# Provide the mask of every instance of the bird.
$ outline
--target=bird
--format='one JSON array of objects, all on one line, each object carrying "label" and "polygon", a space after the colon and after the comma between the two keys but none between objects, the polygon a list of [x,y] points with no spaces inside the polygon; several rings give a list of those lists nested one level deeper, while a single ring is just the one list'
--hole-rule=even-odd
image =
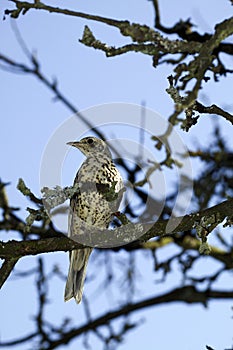
[{"label": "bird", "polygon": [[[108,228],[114,214],[118,211],[124,190],[124,185],[122,177],[120,173],[113,162],[110,150],[106,142],[98,138],[92,136],[88,136],[79,141],[69,142],[67,144],[79,149],[86,157],[85,161],[83,162],[76,175],[74,181],[74,185],[78,184],[78,189],[70,199],[70,205],[68,231],[68,236],[73,237],[79,234],[82,223],[85,223],[89,228],[102,229]],[[93,248],[88,247],[70,251],[70,262],[63,300],[67,301],[73,298],[78,304],[82,301],[83,290],[88,261]]]}]

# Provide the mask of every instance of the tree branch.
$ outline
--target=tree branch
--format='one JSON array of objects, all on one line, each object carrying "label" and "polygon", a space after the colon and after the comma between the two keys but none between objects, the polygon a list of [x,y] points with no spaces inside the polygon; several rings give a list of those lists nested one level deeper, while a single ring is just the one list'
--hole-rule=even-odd
[{"label": "tree branch", "polygon": [[200,113],[213,114],[219,115],[223,117],[227,120],[232,124],[233,124],[233,115],[227,112],[216,105],[214,104],[208,107],[201,104],[200,102],[196,101],[192,109]]},{"label": "tree branch", "polygon": [[5,15],[9,15],[13,18],[18,18],[19,14],[24,14],[31,9],[42,10],[51,13],[56,13],[70,16],[83,18],[100,22],[113,26],[120,28],[121,28],[122,23],[126,23],[125,24],[129,23],[128,21],[124,21],[124,22],[96,15],[93,15],[67,9],[64,9],[47,5],[39,1],[30,3],[25,1],[11,0],[10,1],[14,3],[15,3],[17,9],[11,10],[5,10]]},{"label": "tree branch", "polygon": [[[233,199],[230,199],[205,210],[192,214],[187,215],[183,217],[172,218],[167,220],[159,220],[144,234],[136,241],[127,245],[123,246],[126,249],[132,249],[142,243],[152,238],[160,236],[172,235],[176,233],[188,231],[193,229],[197,223],[200,223],[201,219],[204,218],[208,221],[208,218],[217,217],[219,222],[221,222],[226,218],[232,216],[233,204]],[[47,253],[57,251],[70,251],[74,249],[83,249],[84,245],[77,243],[65,236],[61,237],[56,237],[37,240],[25,241],[18,241],[0,242],[0,258],[4,259],[17,258],[29,255],[35,255],[43,253]],[[112,239],[113,233],[116,237],[119,232],[122,239],[125,227],[129,226],[131,230],[125,232],[132,235],[134,234],[134,228],[136,228],[140,225],[145,229],[149,224],[130,224],[133,226],[127,225],[111,231],[107,230],[100,231]],[[92,238],[98,242],[98,235],[101,235],[98,231],[93,233]],[[115,248],[118,250],[122,248]]]},{"label": "tree branch", "polygon": [[109,312],[91,321],[78,328],[70,330],[62,335],[60,339],[54,341],[50,341],[46,349],[52,350],[62,345],[67,344],[73,339],[89,331],[92,331],[101,326],[109,323],[109,322],[122,316],[125,316],[131,313],[151,306],[160,305],[164,303],[176,302],[178,301],[190,304],[196,303],[200,303],[206,307],[208,302],[211,299],[233,299],[233,291],[217,291],[211,290],[199,291],[193,286],[184,286],[184,287],[175,289],[170,292],[161,296],[157,296],[135,303],[131,303],[117,310]]},{"label": "tree branch", "polygon": [[232,18],[227,19],[220,23],[215,26],[215,32],[210,39],[203,44],[199,54],[188,66],[190,73],[190,78],[195,77],[196,81],[195,86],[185,99],[185,104],[187,108],[196,100],[199,91],[201,87],[201,83],[204,77],[206,71],[207,71],[215,57],[213,54],[214,49],[218,47],[222,41],[226,39],[229,36],[233,34],[233,16]]},{"label": "tree branch", "polygon": [[[92,15],[80,12],[50,6],[40,2],[29,3],[16,0],[10,0],[16,4],[17,9],[13,10],[7,10],[4,12],[14,18],[18,18],[21,12],[24,14],[31,9],[43,10],[49,12],[78,17],[101,22],[119,29],[122,35],[131,37],[132,40],[139,43],[151,42],[156,45],[154,47],[154,54],[158,51],[158,47],[162,52],[171,53],[188,52],[186,53],[193,54],[201,50],[201,44],[195,42],[189,43],[182,40],[171,40],[162,37],[160,33],[145,25],[141,25],[136,23],[131,23],[128,21],[121,21],[96,15]],[[124,49],[116,49],[122,54],[124,50],[128,51],[131,49],[139,51],[134,44]],[[140,46],[147,52],[151,53],[152,45],[148,46],[144,45]],[[100,45],[101,43],[96,40],[95,44],[96,48],[103,49],[105,44]],[[110,52],[109,56],[118,54],[112,49],[108,51]],[[89,46],[88,40],[82,39],[82,42]]]},{"label": "tree branch", "polygon": [[0,290],[1,288],[9,276],[14,267],[18,260],[19,259],[15,258],[11,257],[13,258],[6,259],[3,263],[0,269]]},{"label": "tree branch", "polygon": [[[175,112],[170,119],[177,121],[177,117],[182,111],[186,110],[187,120],[185,128],[188,132],[190,119],[192,124],[197,123],[197,118],[189,118],[190,111],[197,98],[203,80],[208,79],[204,76],[207,70],[211,70],[211,65],[216,58],[219,63],[217,67],[212,66],[212,70],[216,79],[216,75],[231,72],[226,70],[218,57],[219,52],[233,53],[233,44],[231,48],[228,44],[222,43],[227,37],[233,34],[233,17],[225,20],[216,26],[214,35],[208,34],[201,35],[195,32],[191,32],[192,24],[189,20],[185,21],[180,21],[171,28],[167,28],[161,25],[158,1],[153,0],[156,18],[155,19],[155,27],[168,34],[176,33],[181,36],[183,40],[171,40],[162,37],[160,33],[145,25],[116,20],[100,16],[50,6],[37,1],[31,3],[15,0],[10,0],[15,3],[17,9],[11,10],[6,10],[5,13],[16,19],[21,13],[24,14],[30,9],[34,9],[93,20],[118,28],[122,35],[131,37],[132,41],[139,44],[132,43],[118,48],[107,45],[96,39],[90,29],[86,26],[84,32],[83,37],[80,41],[87,46],[104,51],[107,57],[119,55],[130,51],[139,52],[153,56],[154,66],[158,64],[159,59],[166,54],[171,54],[182,53],[182,55],[199,53],[189,64],[184,62],[179,64],[175,69],[176,73],[175,81],[180,83],[179,90],[185,90],[186,86],[192,79],[196,80],[195,84],[191,91],[187,91],[187,96],[178,103],[175,103]],[[232,116],[213,105],[210,108],[215,110],[220,115],[232,122]],[[55,82],[52,88],[56,93],[58,98],[60,98]],[[39,74],[34,72],[40,80],[44,79]],[[226,51],[222,46],[227,45]],[[49,83],[43,80],[47,85]],[[11,64],[8,59],[8,64]],[[71,109],[74,108],[70,105]]]},{"label": "tree branch", "polygon": [[[233,291],[227,291],[211,290],[207,289],[203,291],[199,291],[193,285],[190,285],[175,289],[167,293],[160,296],[156,296],[134,303],[130,303],[118,309],[106,313],[94,319],[89,319],[88,322],[77,328],[74,328],[66,332],[62,332],[56,340],[47,339],[43,349],[51,350],[55,349],[62,345],[67,344],[76,337],[85,334],[90,331],[95,331],[99,327],[103,326],[120,317],[128,315],[136,311],[157,305],[174,302],[182,302],[190,304],[200,303],[206,307],[210,299],[218,300],[225,299],[233,299]],[[21,343],[35,337],[35,333],[17,340],[11,341],[1,342],[0,347],[13,345]],[[58,335],[56,332],[56,339]]]},{"label": "tree branch", "polygon": [[36,332],[35,332],[18,339],[6,341],[2,342],[2,340],[0,343],[0,347],[8,347],[18,345],[26,342],[32,339],[37,337],[38,333]]},{"label": "tree branch", "polygon": [[[177,40],[170,40],[161,36],[159,33],[148,27],[133,23],[132,24],[128,23],[125,27],[123,31],[121,29],[121,34],[126,36],[130,36],[132,40],[138,42],[138,44],[129,44],[122,47],[116,48],[112,46],[109,46],[105,43],[103,43],[99,40],[97,40],[91,31],[88,26],[85,26],[82,39],[79,41],[89,47],[101,50],[106,53],[106,57],[110,57],[126,53],[131,51],[136,52],[141,52],[141,53],[153,56],[153,55],[158,56],[160,52],[167,54],[186,53],[193,54],[199,52],[201,48],[201,44],[197,43],[189,43],[185,41]],[[149,41],[152,43],[145,43]]]}]

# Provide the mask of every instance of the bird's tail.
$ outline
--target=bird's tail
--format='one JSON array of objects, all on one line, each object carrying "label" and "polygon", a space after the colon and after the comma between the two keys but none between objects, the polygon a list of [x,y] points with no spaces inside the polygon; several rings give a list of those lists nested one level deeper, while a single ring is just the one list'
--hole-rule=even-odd
[{"label": "bird's tail", "polygon": [[74,297],[77,303],[80,303],[82,298],[84,282],[86,274],[86,270],[88,262],[89,257],[92,251],[92,248],[84,248],[86,249],[77,250],[73,250],[70,255],[70,262],[68,275],[65,289],[64,300],[67,301]]}]

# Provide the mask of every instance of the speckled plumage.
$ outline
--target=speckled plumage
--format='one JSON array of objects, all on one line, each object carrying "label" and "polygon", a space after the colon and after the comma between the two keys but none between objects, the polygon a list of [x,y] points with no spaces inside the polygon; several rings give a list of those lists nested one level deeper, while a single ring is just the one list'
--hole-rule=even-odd
[{"label": "speckled plumage", "polygon": [[[123,182],[120,174],[112,161],[111,154],[105,142],[95,137],[87,137],[78,142],[69,142],[68,144],[78,148],[87,158],[82,164],[75,177],[74,184],[78,183],[80,189],[72,198],[70,202],[69,230],[68,235],[70,237],[80,233],[80,225],[83,221],[86,225],[98,228],[107,228],[111,222],[112,214],[117,211],[122,197]],[[70,255],[70,265],[66,285],[64,298],[66,302],[74,296],[77,303],[81,302],[88,260],[93,248],[86,248],[72,251]],[[120,193],[115,199],[110,199],[106,196],[113,185],[115,194]]]}]

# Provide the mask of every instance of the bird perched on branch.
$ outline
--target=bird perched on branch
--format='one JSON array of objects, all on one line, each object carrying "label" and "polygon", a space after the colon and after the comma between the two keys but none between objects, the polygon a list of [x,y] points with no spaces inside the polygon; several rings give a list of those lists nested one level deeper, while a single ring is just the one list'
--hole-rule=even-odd
[{"label": "bird perched on branch", "polygon": [[[83,222],[89,227],[100,229],[107,229],[112,219],[112,215],[118,210],[121,201],[124,188],[122,177],[112,161],[112,157],[109,149],[107,145],[103,140],[93,137],[84,137],[81,141],[69,142],[67,144],[79,149],[87,158],[83,163],[77,173],[74,181],[74,185],[78,184],[78,190],[70,200],[70,207],[68,237],[74,237],[80,233],[80,227]],[[70,265],[65,290],[64,300],[67,301],[74,297],[77,303],[81,302],[88,260],[93,248],[88,247],[83,249],[73,250],[70,254]]]}]

